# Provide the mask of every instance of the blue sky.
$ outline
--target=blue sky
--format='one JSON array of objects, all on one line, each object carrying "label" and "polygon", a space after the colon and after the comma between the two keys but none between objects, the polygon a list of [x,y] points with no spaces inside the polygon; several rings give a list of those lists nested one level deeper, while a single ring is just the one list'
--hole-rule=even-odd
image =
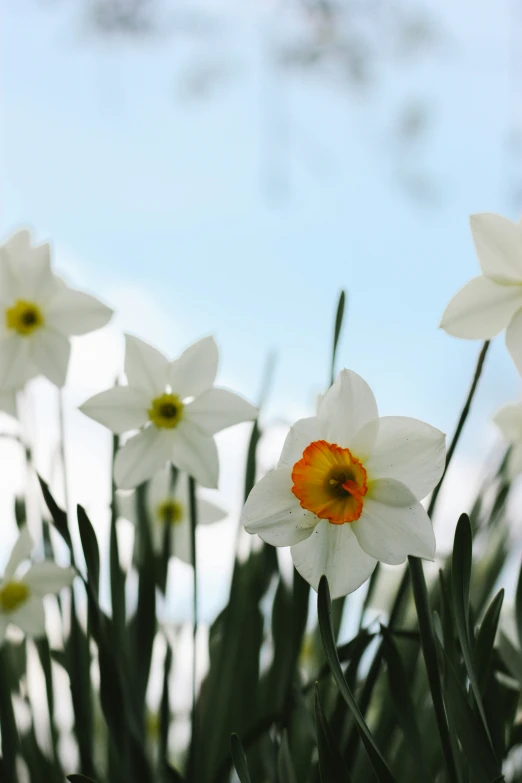
[{"label": "blue sky", "polygon": [[[278,33],[277,13],[265,5],[225,2],[211,5],[220,22],[218,39],[196,45],[178,36],[165,35],[139,44],[104,45],[84,32],[78,14],[63,3],[49,4],[23,0],[4,8],[1,36],[0,234],[5,235],[21,224],[31,224],[39,238],[53,238],[59,259],[81,271],[82,281],[103,297],[120,287],[137,289],[172,319],[173,326],[156,339],[171,354],[204,333],[215,332],[223,354],[223,377],[253,399],[267,353],[276,348],[279,360],[270,412],[290,416],[308,409],[326,381],[334,305],[341,286],[350,296],[347,326],[339,354],[340,364],[360,372],[374,389],[382,412],[418,416],[450,432],[468,385],[480,345],[452,339],[435,328],[450,296],[478,270],[468,229],[468,213],[491,210],[518,217],[507,198],[510,170],[504,142],[513,116],[511,29],[508,2],[479,6],[471,0],[438,4],[432,13],[442,34],[435,52],[415,63],[384,67],[372,98],[365,103],[348,89],[313,78],[282,76],[267,68],[266,38]],[[435,205],[417,204],[397,185],[397,152],[384,144],[399,100],[409,94],[421,96],[433,109],[433,123],[419,159],[438,187]],[[499,404],[519,394],[519,380],[499,339],[492,353],[464,448],[471,452],[485,443],[486,421]],[[231,75],[207,98],[198,102],[180,99],[178,78],[203,50],[212,61],[223,57]],[[280,197],[270,198],[263,184],[269,159],[282,183]],[[131,326],[135,334],[150,335],[147,322]]]}]

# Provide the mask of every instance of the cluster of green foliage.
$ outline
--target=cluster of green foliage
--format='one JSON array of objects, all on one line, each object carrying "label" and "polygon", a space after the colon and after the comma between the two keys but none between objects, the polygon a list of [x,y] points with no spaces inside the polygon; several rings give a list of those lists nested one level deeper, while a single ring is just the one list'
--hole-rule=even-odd
[{"label": "cluster of green foliage", "polygon": [[[427,583],[421,561],[411,557],[395,595],[389,595],[389,611],[378,618],[369,609],[383,571],[377,568],[365,589],[366,595],[356,618],[352,598],[330,600],[327,578],[323,577],[317,597],[296,571],[291,582],[280,573],[275,548],[259,544],[246,559],[236,559],[227,605],[212,624],[209,635],[209,667],[199,692],[194,694],[190,740],[185,755],[173,758],[169,750],[169,731],[174,720],[170,676],[175,651],[156,618],[157,590],[165,592],[169,541],[159,562],[152,550],[145,502],[140,503],[140,546],[135,559],[138,595],[136,612],[128,620],[125,599],[126,574],[120,566],[114,499],[110,536],[111,617],[99,604],[100,558],[97,536],[83,507],[77,508],[77,523],[83,551],[82,582],[69,601],[58,601],[66,637],[63,649],[53,649],[46,638],[36,643],[45,679],[50,723],[51,748],[41,748],[32,718],[22,731],[17,726],[11,697],[15,695],[31,706],[26,687],[26,642],[3,645],[0,662],[0,707],[2,755],[0,781],[15,782],[22,758],[31,783],[93,780],[97,783],[249,783],[418,783],[489,783],[522,780],[517,751],[522,743],[522,720],[518,716],[522,682],[522,579],[515,597],[519,647],[499,629],[504,590],[495,591],[509,556],[506,507],[511,489],[504,464],[482,488],[470,514],[459,517],[452,553],[441,565],[438,577]],[[53,673],[57,664],[68,676],[74,712],[74,737],[78,751],[78,770],[63,770],[55,714]],[[152,739],[147,731],[147,694],[155,635],[166,636],[158,736]],[[52,559],[51,524],[70,548],[73,565],[72,519],[57,505],[44,481],[40,483],[51,521],[44,523],[45,554]],[[256,451],[263,433],[257,421],[251,435],[245,478],[245,498],[256,478]],[[448,453],[451,460],[470,407],[488,344],[482,350],[473,384]],[[356,632],[347,643],[339,644],[340,623],[347,612]],[[337,314],[332,366],[342,321],[343,297]],[[195,488],[192,482],[191,517],[195,539],[196,517]],[[98,704],[104,717],[103,736],[95,728]],[[99,674],[99,684],[91,677],[94,656]],[[435,510],[438,490],[431,499],[430,514]]]}]

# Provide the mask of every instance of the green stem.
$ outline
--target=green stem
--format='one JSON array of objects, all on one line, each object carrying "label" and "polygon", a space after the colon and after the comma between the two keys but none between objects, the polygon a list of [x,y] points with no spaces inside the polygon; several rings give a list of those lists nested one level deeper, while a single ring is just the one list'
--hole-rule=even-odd
[{"label": "green stem", "polygon": [[434,707],[436,720],[450,783],[458,783],[459,780],[457,770],[444,703],[441,680],[437,657],[432,614],[429,602],[429,597],[421,560],[410,556],[408,560],[416,609],[418,618],[421,643]]},{"label": "green stem", "polygon": [[9,683],[9,668],[8,649],[5,644],[0,650],[0,730],[2,742],[2,780],[6,783],[16,783],[17,778],[16,771],[16,757],[19,746],[19,737],[15,719]]},{"label": "green stem", "polygon": [[198,755],[197,740],[196,697],[197,655],[198,606],[197,569],[196,532],[198,521],[197,517],[196,482],[192,477],[189,477],[189,503],[191,530],[191,543],[193,566],[193,645],[192,680],[192,735],[193,757],[193,779],[197,781],[197,759]]}]

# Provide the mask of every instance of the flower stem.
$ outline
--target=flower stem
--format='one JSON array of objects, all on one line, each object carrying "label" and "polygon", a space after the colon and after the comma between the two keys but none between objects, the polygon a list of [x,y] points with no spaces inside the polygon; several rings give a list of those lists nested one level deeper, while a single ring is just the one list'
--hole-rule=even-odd
[{"label": "flower stem", "polygon": [[59,444],[60,458],[62,466],[62,475],[64,498],[64,506],[68,521],[70,524],[70,501],[68,485],[68,475],[66,459],[65,438],[64,404],[63,401],[63,391],[60,387],[58,390],[58,407],[59,429]]},{"label": "flower stem", "polygon": [[189,480],[189,503],[191,530],[191,543],[193,567],[193,645],[192,680],[192,727],[193,767],[193,778],[197,781],[197,776],[196,772],[198,751],[197,746],[196,692],[197,668],[197,642],[198,620],[198,604],[197,571],[196,529],[198,521],[197,516],[196,485],[195,481],[190,475]]},{"label": "flower stem", "polygon": [[428,509],[428,515],[431,517],[434,511],[439,493],[448,469],[461,436],[465,424],[471,409],[471,404],[475,395],[479,380],[481,376],[485,359],[490,343],[490,341],[485,341],[480,352],[471,386],[466,401],[459,418],[458,424],[447,452],[446,461],[444,471],[439,482],[433,492]]},{"label": "flower stem", "polygon": [[16,757],[19,746],[19,738],[12,701],[10,683],[11,669],[9,661],[8,647],[4,644],[0,649],[0,731],[2,739],[2,749],[3,759],[2,770],[3,774],[2,779],[7,783],[13,783],[17,780],[16,769]]}]

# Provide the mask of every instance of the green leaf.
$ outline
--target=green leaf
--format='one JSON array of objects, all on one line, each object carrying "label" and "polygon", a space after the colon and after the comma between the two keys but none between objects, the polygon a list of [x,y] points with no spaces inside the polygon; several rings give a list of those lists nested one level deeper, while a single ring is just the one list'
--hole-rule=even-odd
[{"label": "green leaf", "polygon": [[10,681],[12,676],[9,666],[9,661],[6,647],[0,647],[0,729],[2,740],[2,780],[15,782],[16,778],[16,757],[19,746],[19,737],[14,712],[11,694],[13,689]]},{"label": "green leaf", "polygon": [[424,742],[419,730],[418,720],[415,711],[415,707],[410,690],[410,680],[407,676],[400,654],[392,637],[385,627],[381,626],[383,637],[383,651],[387,666],[388,680],[394,708],[396,719],[403,732],[405,743],[411,754],[412,758],[416,765],[420,777],[429,777],[424,752]]},{"label": "green leaf", "polygon": [[510,673],[518,682],[522,688],[522,653],[514,646],[509,638],[501,631],[499,635],[499,649],[500,655],[506,667]]},{"label": "green leaf", "polygon": [[297,783],[296,775],[288,744],[287,732],[284,730],[279,750],[277,765],[279,783]]},{"label": "green leaf", "polygon": [[97,783],[93,779],[82,774],[72,774],[67,776],[67,780],[71,783]]},{"label": "green leaf", "polygon": [[455,534],[452,560],[451,579],[452,597],[456,628],[469,680],[481,719],[492,750],[490,733],[482,701],[482,697],[474,666],[471,645],[471,634],[469,624],[470,603],[469,598],[472,556],[472,534],[470,521],[467,514],[462,514],[459,519]]},{"label": "green leaf", "polygon": [[494,647],[500,616],[504,595],[504,591],[502,588],[497,594],[491,603],[483,619],[477,637],[475,649],[474,664],[476,672],[478,685],[482,694],[484,693],[487,683],[492,661]]},{"label": "green leaf", "polygon": [[159,754],[164,763],[167,763],[168,753],[168,739],[170,724],[171,712],[170,707],[169,680],[172,663],[172,649],[167,640],[167,646],[164,663],[163,682],[163,686],[160,710],[160,731]]},{"label": "green leaf", "polygon": [[52,495],[46,482],[39,476],[38,477],[44,499],[53,521],[55,527],[69,548],[71,555],[71,561],[74,565],[74,556],[71,537],[68,525],[67,516],[66,512],[58,506]]},{"label": "green leaf", "polygon": [[316,682],[315,689],[315,715],[321,783],[351,783],[351,779],[343,758],[333,736],[322,707],[320,700],[318,684]]},{"label": "green leaf", "polygon": [[522,649],[522,567],[521,565],[516,591],[515,610],[516,624],[518,636],[519,645]]},{"label": "green leaf", "polygon": [[395,778],[378,748],[346,682],[340,664],[335,644],[331,614],[331,601],[327,578],[323,575],[320,581],[318,593],[318,614],[320,631],[325,653],[335,680],[355,720],[361,738],[376,776],[379,783],[397,783]]},{"label": "green leaf", "polygon": [[91,523],[83,507],[78,504],[77,513],[80,536],[87,569],[88,580],[97,598],[99,591],[100,567],[100,558],[97,538]]},{"label": "green leaf", "polygon": [[237,734],[233,733],[230,739],[230,745],[232,758],[234,766],[239,778],[240,783],[251,783],[247,760],[240,738]]},{"label": "green leaf", "polygon": [[501,774],[501,770],[482,722],[470,706],[467,693],[459,679],[451,662],[444,651],[447,675],[446,684],[446,695],[449,715],[463,749],[465,758],[473,774],[473,783],[491,783],[498,780]]},{"label": "green leaf", "polygon": [[330,376],[330,385],[332,385],[335,379],[335,369],[338,344],[342,328],[344,315],[346,296],[345,291],[342,290],[339,297],[336,314],[332,347],[331,367]]}]

